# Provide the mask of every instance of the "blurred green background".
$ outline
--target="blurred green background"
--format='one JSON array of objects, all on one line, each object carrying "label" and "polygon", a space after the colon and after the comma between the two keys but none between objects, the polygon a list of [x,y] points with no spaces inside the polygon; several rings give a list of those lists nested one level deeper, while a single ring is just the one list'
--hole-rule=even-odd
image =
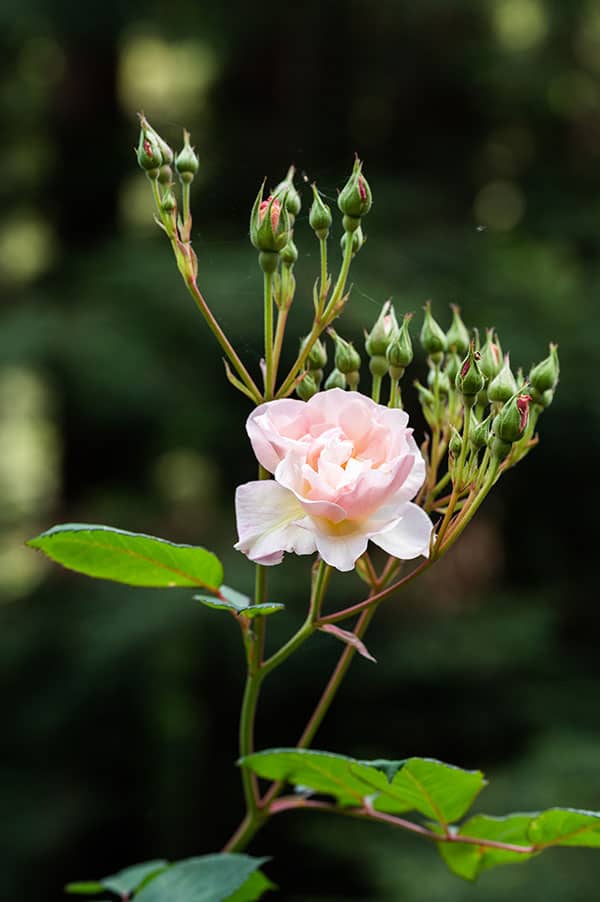
[{"label": "blurred green background", "polygon": [[[516,366],[543,358],[550,339],[559,341],[563,377],[554,404],[540,421],[541,447],[505,479],[455,550],[409,593],[384,607],[367,640],[378,666],[358,660],[315,745],[364,757],[426,755],[485,769],[492,782],[477,807],[492,814],[565,804],[600,810],[600,628],[595,561],[599,434],[600,9],[596,0],[427,0],[373,4],[364,0],[248,3],[4,0],[0,11],[2,204],[0,210],[0,552],[2,741],[0,847],[2,897],[59,900],[66,880],[97,877],[153,856],[176,858],[219,849],[237,822],[242,800],[234,761],[243,665],[238,633],[228,617],[196,606],[186,591],[146,591],[89,581],[47,565],[21,543],[56,521],[100,522],[212,547],[224,557],[227,583],[250,591],[253,569],[236,553],[232,495],[236,483],[254,478],[255,465],[242,425],[249,407],[224,380],[220,355],[180,282],[168,247],[153,224],[149,188],[134,159],[139,108],[173,144],[190,127],[202,164],[194,189],[194,239],[204,293],[255,375],[260,357],[261,277],[246,234],[249,210],[263,175],[274,185],[292,162],[333,201],[359,151],[376,200],[365,225],[369,240],[353,265],[353,298],[339,331],[356,340],[391,294],[399,311],[416,310],[431,296],[438,319],[447,327],[449,302],[459,302],[470,325],[495,325]],[[275,857],[267,869],[286,900],[410,900],[414,902],[586,901],[597,896],[600,858],[592,853],[562,850],[485,875],[475,889],[450,876],[432,847],[383,828],[290,813],[265,829],[250,850]],[[340,650],[323,635],[289,662],[265,688],[258,745],[293,744]],[[304,208],[296,227],[301,256],[287,360],[310,323],[311,291],[319,260]],[[290,560],[272,574],[272,598],[286,600],[289,611],[272,622],[273,643],[290,635],[306,606],[306,561]],[[360,600],[361,585],[352,577],[336,580],[333,601]],[[339,223],[330,247],[336,263]]]}]

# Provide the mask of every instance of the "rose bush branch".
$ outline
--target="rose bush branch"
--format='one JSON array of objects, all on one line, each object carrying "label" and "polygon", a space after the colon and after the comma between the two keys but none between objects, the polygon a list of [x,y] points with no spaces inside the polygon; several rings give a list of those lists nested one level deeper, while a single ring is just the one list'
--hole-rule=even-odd
[{"label": "rose bush branch", "polygon": [[[206,303],[197,281],[197,258],[191,243],[192,215],[189,191],[199,164],[187,131],[177,156],[142,115],[138,160],[150,183],[158,223],[170,241],[181,276],[225,355],[226,379],[255,405],[245,426],[259,466],[258,479],[238,486],[234,500],[238,538],[235,548],[256,565],[253,599],[223,584],[223,567],[210,551],[107,527],[73,523],[53,528],[30,542],[55,560],[84,574],[140,586],[195,588],[197,600],[209,608],[227,611],[240,625],[246,660],[246,676],[239,721],[239,751],[245,816],[225,847],[226,867],[246,868],[249,858],[237,855],[271,816],[292,809],[319,810],[384,823],[434,840],[451,870],[470,880],[486,867],[531,855],[550,845],[568,844],[584,833],[583,844],[600,844],[600,815],[563,809],[499,819],[480,814],[457,826],[485,782],[481,774],[427,759],[361,761],[309,749],[357,653],[374,662],[362,640],[380,605],[396,596],[453,547],[504,474],[524,458],[537,443],[536,424],[552,401],[559,377],[557,346],[524,377],[520,370],[515,377],[495,331],[488,329],[482,345],[477,330],[468,331],[455,304],[449,329],[439,326],[428,300],[418,340],[428,376],[414,384],[427,428],[419,446],[403,406],[403,379],[415,356],[410,331],[411,311],[398,320],[391,299],[385,301],[364,342],[370,378],[370,391],[361,391],[362,350],[331,327],[349,300],[348,280],[352,260],[364,245],[363,221],[373,205],[371,191],[358,157],[337,199],[342,225],[340,269],[334,281],[328,270],[328,244],[334,216],[314,184],[308,222],[319,244],[319,270],[314,285],[310,327],[287,374],[279,376],[289,314],[296,291],[294,225],[303,203],[294,183],[294,167],[266,197],[264,181],[251,208],[250,235],[263,277],[263,329],[262,390],[257,385]],[[257,751],[255,728],[263,682],[320,631],[345,645],[294,748]],[[282,612],[284,604],[269,599],[267,573],[290,553],[313,558],[306,612],[297,630],[276,650],[267,649],[267,616]],[[333,611],[323,608],[333,570],[354,571],[369,588],[366,597]],[[173,897],[178,865],[154,878],[166,881],[165,897]],[[369,552],[374,545],[388,556],[377,570]],[[211,867],[215,864],[194,859],[179,864],[185,869]],[[412,809],[427,819],[423,825],[400,816]],[[333,366],[328,373],[327,334],[333,343]],[[304,795],[280,797],[289,783]],[[140,889],[126,873],[127,896]],[[473,847],[473,854],[455,856],[451,849]],[[262,875],[255,876],[263,890],[268,882]],[[353,619],[351,630],[337,625]],[[178,201],[173,171],[180,182]]]}]

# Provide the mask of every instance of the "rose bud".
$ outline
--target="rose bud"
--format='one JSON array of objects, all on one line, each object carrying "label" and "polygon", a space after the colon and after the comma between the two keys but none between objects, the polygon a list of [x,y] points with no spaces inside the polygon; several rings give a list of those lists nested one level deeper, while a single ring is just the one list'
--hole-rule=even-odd
[{"label": "rose bud", "polygon": [[424,306],[425,316],[420,335],[420,342],[425,352],[436,362],[440,361],[446,348],[446,335],[434,318],[431,313],[431,301],[427,301]]},{"label": "rose bud", "polygon": [[175,167],[181,181],[188,184],[192,182],[195,175],[199,167],[199,161],[193,148],[190,143],[190,133],[184,129],[184,146],[175,159]]},{"label": "rose bud", "polygon": [[518,391],[518,387],[510,366],[510,358],[508,352],[504,357],[504,362],[502,368],[489,384],[487,391],[490,402],[505,403]]},{"label": "rose bud", "polygon": [[504,406],[502,410],[494,420],[494,433],[501,441],[506,442],[513,443],[519,440],[525,431],[528,422],[530,395],[514,395]]},{"label": "rose bud", "polygon": [[479,352],[475,351],[473,342],[471,342],[467,355],[462,363],[455,382],[456,387],[471,405],[475,403],[475,399],[484,386],[485,380],[478,366]]},{"label": "rose bud", "polygon": [[461,357],[465,355],[469,346],[469,333],[465,325],[460,316],[460,307],[452,303],[451,307],[453,314],[453,318],[452,323],[446,335],[446,342],[448,350],[456,352]]},{"label": "rose bud", "polygon": [[542,361],[532,368],[529,375],[529,383],[540,395],[549,390],[554,390],[558,382],[559,376],[559,364],[556,344],[550,343],[550,354]]},{"label": "rose bud", "polygon": [[309,223],[316,235],[321,241],[328,237],[330,228],[332,223],[332,215],[329,206],[323,202],[315,184],[313,183],[312,187],[314,199],[309,214]]}]

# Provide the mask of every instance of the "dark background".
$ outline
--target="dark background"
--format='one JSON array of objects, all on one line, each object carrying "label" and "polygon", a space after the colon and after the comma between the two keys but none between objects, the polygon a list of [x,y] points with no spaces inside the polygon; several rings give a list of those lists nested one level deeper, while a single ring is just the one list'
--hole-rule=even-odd
[{"label": "dark background", "polygon": [[[255,464],[242,427],[249,408],[224,380],[220,354],[180,283],[168,246],[153,225],[149,189],[132,152],[140,107],[171,143],[190,127],[202,163],[194,188],[194,230],[201,287],[254,375],[260,358],[261,280],[246,230],[249,210],[263,175],[274,185],[293,161],[333,202],[358,151],[376,199],[365,226],[369,241],[353,265],[353,295],[339,330],[357,340],[391,294],[400,314],[433,297],[436,316],[447,327],[449,302],[460,302],[469,325],[495,325],[516,366],[545,357],[548,340],[560,341],[561,381],[555,402],[540,422],[541,447],[505,478],[455,551],[410,592],[383,608],[367,639],[379,666],[358,659],[315,745],[364,757],[426,755],[485,770],[492,781],[478,807],[490,813],[568,805],[600,810],[600,633],[596,570],[599,432],[600,10],[594,0],[426,0],[403,2],[231,3],[4,0],[0,14],[1,84],[0,205],[0,576],[2,743],[0,847],[2,896],[25,902],[59,899],[66,880],[97,877],[157,855],[173,859],[219,849],[242,813],[235,738],[244,667],[237,632],[229,617],[198,607],[185,590],[162,592],[95,583],[45,564],[21,542],[57,521],[100,522],[209,546],[223,556],[227,583],[250,592],[253,569],[232,547],[235,537],[232,496],[236,484],[254,477]],[[282,887],[282,900],[526,901],[591,900],[600,877],[600,859],[592,852],[561,850],[485,875],[475,889],[449,875],[432,847],[381,827],[290,813],[262,832],[250,851],[275,856],[267,871]],[[293,743],[340,651],[334,640],[320,636],[266,683],[258,746]],[[298,336],[308,330],[318,253],[306,221],[309,189],[297,227],[299,285],[286,354],[291,359]],[[272,622],[273,644],[289,636],[305,610],[307,561],[289,560],[273,574],[272,597],[285,600],[289,611]],[[333,603],[360,600],[362,586],[351,576],[333,584]],[[337,265],[338,222],[331,245],[332,268]]]}]

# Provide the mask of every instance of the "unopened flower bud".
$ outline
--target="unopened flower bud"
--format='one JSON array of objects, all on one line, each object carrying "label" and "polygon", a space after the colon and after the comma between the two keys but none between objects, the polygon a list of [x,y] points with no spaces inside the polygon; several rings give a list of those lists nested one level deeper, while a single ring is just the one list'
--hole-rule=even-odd
[{"label": "unopened flower bud", "polygon": [[159,168],[158,181],[162,186],[168,186],[172,184],[173,178],[173,173],[171,168],[169,164],[165,164]]},{"label": "unopened flower bud", "polygon": [[489,401],[497,403],[505,403],[516,393],[518,389],[516,381],[510,366],[510,358],[508,352],[504,357],[504,362],[502,367],[498,373],[490,383],[487,390]]},{"label": "unopened flower bud", "polygon": [[150,178],[158,178],[159,170],[163,163],[163,158],[155,133],[142,125],[139,140],[137,152],[138,163],[143,170],[145,170]]},{"label": "unopened flower bud", "polygon": [[452,303],[451,307],[453,315],[453,319],[450,327],[446,335],[446,341],[448,350],[456,352],[461,358],[465,355],[469,346],[469,333],[460,315],[460,308],[456,305]]},{"label": "unopened flower bud", "polygon": [[479,352],[475,352],[474,342],[471,342],[467,355],[463,361],[455,380],[456,387],[463,395],[467,399],[474,403],[477,395],[484,387],[485,381],[478,364]]},{"label": "unopened flower bud", "polygon": [[[327,364],[327,352],[325,346],[321,340],[317,339],[312,346],[307,359],[307,365],[309,370],[314,370],[321,369]],[[308,336],[301,341],[301,350],[303,350],[308,340]]]},{"label": "unopened flower bud", "polygon": [[160,207],[163,212],[170,213],[177,209],[177,205],[175,196],[172,190],[168,189],[163,195],[161,201]]},{"label": "unopened flower bud", "polygon": [[307,372],[300,383],[296,387],[296,392],[300,399],[304,401],[308,401],[318,391],[318,387],[313,375],[309,372]]},{"label": "unopened flower bud", "polygon": [[360,373],[358,370],[354,370],[346,374],[346,379],[349,390],[357,390],[360,380]]},{"label": "unopened flower bud", "polygon": [[190,143],[190,133],[184,129],[184,145],[181,151],[177,155],[175,159],[175,168],[180,178],[183,183],[191,183],[199,167],[199,161],[194,149]]},{"label": "unopened flower bud", "polygon": [[337,388],[346,389],[346,378],[344,374],[337,369],[333,369],[326,380],[324,388],[328,390],[332,388]]},{"label": "unopened flower bud", "polygon": [[498,374],[502,367],[502,358],[500,346],[494,339],[492,329],[486,329],[486,341],[480,351],[480,368],[488,384]]},{"label": "unopened flower bud", "polygon": [[542,361],[532,368],[529,375],[529,382],[536,391],[541,394],[550,390],[554,390],[558,382],[559,374],[559,364],[556,344],[550,343],[550,354]]},{"label": "unopened flower bud", "polygon": [[494,430],[495,434],[501,441],[513,443],[519,440],[522,436],[527,426],[529,414],[529,403],[532,398],[528,395],[515,395],[505,404],[502,410],[497,416],[494,421]]},{"label": "unopened flower bud", "polygon": [[362,247],[366,239],[363,234],[360,224],[354,232],[345,231],[340,242],[342,252],[345,253],[348,241],[352,241],[352,255],[354,256]]},{"label": "unopened flower bud", "polygon": [[487,445],[489,440],[491,420],[491,414],[480,423],[477,419],[472,409],[471,412],[471,421],[469,435],[469,439],[472,449],[476,452]]},{"label": "unopened flower bud", "polygon": [[377,355],[372,355],[369,360],[369,369],[372,375],[375,376],[382,377],[386,375],[388,371],[388,362],[385,356]]},{"label": "unopened flower bud", "polygon": [[309,214],[309,223],[318,238],[321,240],[327,239],[332,222],[332,215],[329,206],[325,204],[320,195],[314,182],[312,186],[314,199]]},{"label": "unopened flower bud", "polygon": [[292,217],[296,217],[300,211],[301,207],[301,199],[294,185],[293,180],[295,172],[295,166],[290,166],[285,179],[278,184],[271,194],[280,200],[285,206],[288,212]]},{"label": "unopened flower bud", "polygon": [[431,314],[431,301],[427,301],[424,306],[425,316],[420,335],[420,341],[424,350],[434,361],[439,362],[442,358],[443,354],[446,349],[446,337],[444,332]]},{"label": "unopened flower bud", "polygon": [[390,301],[386,301],[383,306],[379,315],[371,331],[366,338],[365,345],[365,349],[370,356],[384,356],[390,343],[398,332],[398,325],[393,306],[391,306]]},{"label": "unopened flower bud", "polygon": [[343,339],[331,328],[329,332],[335,343],[335,353],[334,360],[336,368],[347,377],[351,373],[359,371],[361,363],[360,356],[351,343]]},{"label": "unopened flower bud", "polygon": [[298,258],[298,250],[293,240],[289,239],[287,243],[282,250],[280,255],[282,261],[286,266],[290,267],[294,265]]},{"label": "unopened flower bud", "polygon": [[279,200],[271,195],[263,201],[264,181],[254,202],[250,220],[250,239],[255,248],[259,251],[276,255],[283,249],[288,242],[289,234],[289,220],[287,212]]},{"label": "unopened flower bud", "polygon": [[448,447],[449,454],[454,458],[459,458],[462,448],[463,441],[462,438],[456,429],[457,428],[452,427],[452,435]]},{"label": "unopened flower bud", "polygon": [[352,173],[346,184],[340,193],[338,199],[338,207],[343,214],[354,219],[359,219],[367,214],[371,208],[372,204],[372,197],[371,190],[367,182],[362,173],[362,162],[356,157]]},{"label": "unopened flower bud", "polygon": [[[386,356],[390,369],[391,378],[399,379],[403,374],[404,369],[409,366],[413,359],[413,349],[409,331],[409,324],[412,317],[412,313],[408,313],[404,315],[403,320],[398,332],[393,336],[386,350]],[[398,373],[399,369],[403,372]]]}]

